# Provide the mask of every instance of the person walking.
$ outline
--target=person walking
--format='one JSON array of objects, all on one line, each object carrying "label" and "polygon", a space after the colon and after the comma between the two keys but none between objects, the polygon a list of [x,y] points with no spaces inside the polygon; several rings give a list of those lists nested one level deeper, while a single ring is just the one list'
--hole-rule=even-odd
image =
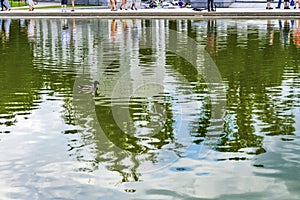
[{"label": "person walking", "polygon": [[127,0],[122,0],[120,7],[120,10],[124,9],[127,10]]},{"label": "person walking", "polygon": [[266,9],[270,9],[269,10],[273,9],[271,6],[271,0],[267,0],[267,5]]},{"label": "person walking", "polygon": [[4,6],[6,10],[9,11],[11,10],[11,7],[8,0],[1,0],[1,9],[2,7],[1,11],[4,11]]},{"label": "person walking", "polygon": [[28,0],[29,10],[29,11],[33,11],[34,9],[34,4],[33,0]]},{"label": "person walking", "polygon": [[289,4],[289,0],[284,0],[284,9],[290,9]]},{"label": "person walking", "polygon": [[71,12],[74,12],[75,10],[75,0],[71,0],[71,4],[72,8]]},{"label": "person walking", "polygon": [[300,10],[300,0],[296,1],[297,0],[295,0],[294,5],[294,9],[298,8],[297,7],[297,3],[298,1],[298,7]]},{"label": "person walking", "polygon": [[215,11],[214,8],[214,0],[208,0],[207,3],[208,11],[210,12],[211,11]]},{"label": "person walking", "polygon": [[110,0],[111,10],[112,11],[116,11],[117,10],[116,5],[116,0]]},{"label": "person walking", "polygon": [[[284,0],[284,9],[290,9],[289,4],[289,0]],[[283,0],[278,0],[278,3],[276,9],[280,9],[282,1]],[[296,2],[295,5],[296,7]]]},{"label": "person walking", "polygon": [[61,6],[62,12],[66,12],[67,10],[67,0],[61,0]]},{"label": "person walking", "polygon": [[137,10],[136,4],[136,0],[132,0],[131,10]]},{"label": "person walking", "polygon": [[278,3],[276,8],[275,6],[276,9],[280,9],[282,1],[280,0],[278,0]]}]

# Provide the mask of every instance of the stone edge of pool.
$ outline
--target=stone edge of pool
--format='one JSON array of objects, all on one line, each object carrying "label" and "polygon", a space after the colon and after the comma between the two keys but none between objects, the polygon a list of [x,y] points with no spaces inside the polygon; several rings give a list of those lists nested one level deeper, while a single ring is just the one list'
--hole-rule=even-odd
[{"label": "stone edge of pool", "polygon": [[140,9],[136,11],[110,11],[109,9],[85,8],[78,8],[75,12],[71,12],[70,9],[65,13],[61,12],[60,8],[37,8],[33,11],[30,11],[22,9],[14,9],[14,8],[10,11],[4,11],[0,12],[0,17],[3,18],[70,18],[148,18],[152,19],[157,18],[171,18],[176,19],[199,18],[236,18],[241,19],[274,18],[300,18],[300,10],[284,10],[282,9],[266,10],[264,6],[263,8],[220,8],[215,12],[207,12],[207,10],[199,11],[195,11],[191,9]]}]

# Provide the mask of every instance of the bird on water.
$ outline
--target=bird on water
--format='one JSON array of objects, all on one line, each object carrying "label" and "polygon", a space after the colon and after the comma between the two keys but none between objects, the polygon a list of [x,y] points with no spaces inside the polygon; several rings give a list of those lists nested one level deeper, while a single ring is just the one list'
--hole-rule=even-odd
[{"label": "bird on water", "polygon": [[94,92],[96,93],[98,89],[98,85],[100,84],[99,81],[95,80],[97,81],[94,81],[93,85],[80,85],[79,87],[81,90],[87,92],[85,93]]}]

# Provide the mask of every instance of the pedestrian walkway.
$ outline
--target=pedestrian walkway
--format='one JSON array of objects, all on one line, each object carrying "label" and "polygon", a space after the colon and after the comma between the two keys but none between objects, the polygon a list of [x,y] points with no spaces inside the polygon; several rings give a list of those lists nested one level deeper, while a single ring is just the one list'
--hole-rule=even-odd
[{"label": "pedestrian walkway", "polygon": [[[147,9],[140,8],[138,11],[126,10],[110,11],[109,7],[97,6],[91,6],[77,7],[74,13],[70,11],[71,7],[69,4],[69,9],[66,13],[62,13],[60,7],[60,3],[42,2],[35,6],[35,10],[31,12],[28,11],[28,7],[20,7],[14,8],[10,11],[4,11],[0,12],[0,17],[36,17],[40,18],[53,17],[76,18],[146,18],[185,18],[240,18],[266,18],[289,17],[300,18],[300,9],[292,9],[288,10],[280,9],[266,10],[266,3],[234,3],[228,8],[217,8],[216,12],[209,12],[206,10],[196,11],[191,8],[178,8],[174,7]],[[275,8],[278,3],[272,3],[272,7]]]}]

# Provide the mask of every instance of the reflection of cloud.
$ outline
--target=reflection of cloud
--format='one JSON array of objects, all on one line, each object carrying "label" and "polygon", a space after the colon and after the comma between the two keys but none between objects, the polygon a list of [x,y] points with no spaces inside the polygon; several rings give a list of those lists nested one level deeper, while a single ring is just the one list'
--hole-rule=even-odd
[{"label": "reflection of cloud", "polygon": [[61,33],[62,43],[65,44],[69,44],[71,38],[69,30],[68,23],[67,19],[63,19],[62,22],[62,28]]},{"label": "reflection of cloud", "polygon": [[[69,126],[65,124],[61,117],[60,112],[63,102],[57,99],[50,101],[54,96],[43,95],[38,109],[32,110],[30,114],[25,117],[22,115],[16,117],[18,121],[16,125],[11,127],[11,134],[1,138],[6,141],[0,144],[0,151],[6,153],[0,155],[0,166],[1,170],[0,177],[0,185],[1,190],[5,189],[5,191],[1,191],[1,195],[14,196],[22,196],[22,199],[39,199],[48,195],[60,198],[70,195],[74,198],[72,190],[64,191],[64,189],[60,189],[78,183],[79,180],[70,181],[72,171],[83,165],[75,162],[67,162],[70,158],[66,150],[67,144],[66,138],[61,134],[60,130],[68,129]],[[38,189],[41,193],[35,193]],[[65,170],[72,170],[70,171],[63,171]],[[7,185],[4,187],[1,185]]]},{"label": "reflection of cloud", "polygon": [[[175,174],[170,168],[162,169],[158,172],[154,174],[144,174],[143,179],[143,184],[127,183],[126,187],[136,189],[135,197],[138,198],[146,194],[147,194],[147,198],[152,199],[159,197],[164,197],[170,199],[186,199],[190,198],[209,199],[235,199],[234,196],[238,199],[246,199],[250,195],[255,199],[260,199],[268,193],[268,199],[283,199],[288,196],[290,193],[284,181],[278,181],[274,178],[259,176],[254,176],[252,175],[260,170],[254,168],[249,161],[242,162],[222,161],[216,163],[214,159],[222,155],[217,152],[211,153],[199,163],[199,161],[187,158],[180,159],[171,167],[179,170]],[[230,197],[226,196],[230,193]]]}]

